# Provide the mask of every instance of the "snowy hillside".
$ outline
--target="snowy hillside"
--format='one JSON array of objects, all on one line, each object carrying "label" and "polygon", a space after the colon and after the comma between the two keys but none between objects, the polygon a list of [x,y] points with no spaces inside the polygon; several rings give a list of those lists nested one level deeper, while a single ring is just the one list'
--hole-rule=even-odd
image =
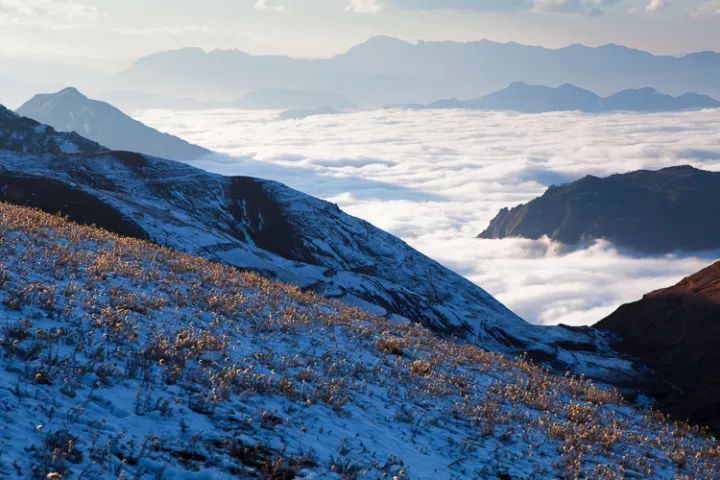
[{"label": "snowy hillside", "polygon": [[513,353],[526,352],[561,371],[569,369],[590,374],[616,384],[635,383],[636,374],[631,363],[618,360],[595,334],[559,328],[542,328],[524,322],[481,288],[409,247],[401,240],[361,220],[343,213],[335,206],[274,182],[246,177],[222,177],[183,164],[126,152],[93,151],[76,155],[36,152],[30,155],[9,151],[0,143],[0,187],[0,199],[19,204],[38,207],[52,213],[60,211],[83,223],[99,225],[115,232],[149,240],[182,251],[256,272],[368,310],[397,322],[418,321],[436,332],[463,337],[491,350]]},{"label": "snowy hillside", "polygon": [[82,152],[87,153],[106,151],[103,147],[75,133],[59,133],[49,126],[41,124],[28,118],[22,117],[0,106],[0,148],[5,151],[24,154],[62,154]]},{"label": "snowy hillside", "polygon": [[11,478],[225,478],[306,479],[595,478],[712,478],[720,468],[720,452],[715,441],[699,432],[623,405],[616,394],[575,378],[553,376],[531,364],[439,338],[416,326],[400,325],[257,276],[146,243],[109,234],[30,209],[0,203],[0,356],[0,401],[4,430],[0,440],[0,476]]}]

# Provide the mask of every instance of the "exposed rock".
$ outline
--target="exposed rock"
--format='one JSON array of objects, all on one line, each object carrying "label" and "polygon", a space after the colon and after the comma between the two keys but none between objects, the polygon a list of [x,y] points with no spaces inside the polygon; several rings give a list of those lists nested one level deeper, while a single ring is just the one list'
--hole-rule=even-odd
[{"label": "exposed rock", "polygon": [[695,251],[720,247],[720,223],[714,220],[720,208],[720,173],[704,171],[688,166],[678,166],[655,171],[639,171],[602,178],[588,176],[569,184],[551,187],[540,197],[511,209],[503,208],[479,236],[483,238],[521,237],[535,239],[545,236],[567,244],[577,244],[585,240],[608,239],[617,245],[645,253],[660,253],[678,250]]},{"label": "exposed rock", "polygon": [[720,357],[720,261],[670,287],[647,294],[639,301],[621,306],[617,311],[597,324],[597,328],[611,331],[619,337],[613,345],[619,350],[637,359],[654,370],[656,379],[667,386],[664,391],[656,390],[649,393],[655,397],[660,408],[682,419],[688,418],[695,423],[708,426],[716,431],[720,431],[720,371],[717,367]]}]

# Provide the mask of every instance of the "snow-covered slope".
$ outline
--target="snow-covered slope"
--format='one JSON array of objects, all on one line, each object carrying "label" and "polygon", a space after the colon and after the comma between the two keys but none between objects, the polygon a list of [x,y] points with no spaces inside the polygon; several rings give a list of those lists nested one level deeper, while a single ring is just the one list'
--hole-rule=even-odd
[{"label": "snow-covered slope", "polygon": [[106,151],[105,148],[75,133],[61,133],[49,126],[41,124],[31,119],[20,116],[0,105],[0,147],[3,151],[21,154],[33,154],[44,155],[74,153],[82,152],[87,153],[94,153]]},{"label": "snow-covered slope", "polygon": [[17,111],[21,115],[51,126],[60,131],[69,132],[74,131],[111,149],[135,151],[177,160],[191,160],[199,158],[210,153],[207,149],[189,143],[177,137],[153,129],[132,118],[108,103],[91,99],[87,97],[74,88],[66,88],[58,92],[50,94],[38,94],[23,104]]},{"label": "snow-covered slope", "polygon": [[401,326],[258,276],[139,241],[120,237],[30,209],[0,204],[0,420],[0,477],[62,479],[198,479],[250,478],[273,479],[396,479],[681,478],[714,478],[720,467],[718,443],[701,433],[623,404],[615,393],[570,376],[554,376],[523,360],[514,360],[429,334],[424,328]]},{"label": "snow-covered slope", "polygon": [[[31,155],[8,150],[0,143],[0,199],[37,207],[52,213],[60,211],[81,223],[92,224],[234,266],[250,270],[365,309],[397,323],[419,322],[437,333],[461,338],[495,351],[513,354],[524,353],[557,371],[573,370],[622,387],[634,388],[640,377],[634,365],[617,357],[600,334],[593,331],[529,325],[479,287],[418,252],[399,239],[339,210],[336,206],[274,182],[248,177],[222,177],[179,163],[126,152],[93,151],[70,155],[36,152]],[[28,123],[30,130],[40,127]]]}]

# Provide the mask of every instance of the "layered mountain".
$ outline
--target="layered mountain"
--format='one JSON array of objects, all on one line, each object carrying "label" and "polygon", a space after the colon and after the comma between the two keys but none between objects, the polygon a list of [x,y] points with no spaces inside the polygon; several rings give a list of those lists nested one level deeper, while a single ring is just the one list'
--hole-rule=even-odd
[{"label": "layered mountain", "polygon": [[74,88],[66,88],[56,93],[36,95],[20,107],[17,111],[20,115],[34,119],[41,123],[49,125],[60,131],[74,131],[111,149],[135,151],[149,155],[180,160],[191,160],[199,158],[210,153],[207,149],[189,143],[179,138],[149,127],[130,117],[108,103],[90,99]]},{"label": "layered mountain", "polygon": [[415,105],[409,107],[423,109],[442,108],[484,110],[505,110],[526,113],[537,113],[557,111],[579,111],[593,113],[621,111],[636,112],[664,112],[690,110],[709,108],[720,108],[720,102],[709,96],[692,93],[687,93],[677,97],[663,94],[652,88],[630,89],[619,92],[609,97],[604,98],[590,91],[566,83],[556,88],[537,85],[529,85],[522,82],[514,82],[506,88],[479,98],[465,101],[454,99],[442,100],[426,105]]},{"label": "layered mountain", "polygon": [[344,479],[409,478],[421,480],[537,478],[713,478],[720,468],[717,442],[704,432],[627,405],[615,391],[569,375],[554,375],[524,359],[514,359],[434,335],[415,325],[402,325],[223,264],[86,226],[32,209],[0,203],[0,325],[1,478],[185,479]]},{"label": "layered mountain", "polygon": [[678,418],[687,418],[696,423],[709,426],[716,431],[720,429],[720,371],[714,367],[720,359],[720,261],[699,272],[684,279],[676,285],[647,294],[639,301],[621,306],[617,311],[597,324],[597,328],[613,332],[618,337],[613,343],[619,350],[651,367],[656,378],[666,384],[665,389],[648,392],[663,404],[664,409]]},{"label": "layered mountain", "polygon": [[695,93],[686,93],[676,97],[669,95],[663,94],[652,88],[646,87],[647,88],[625,90],[603,99],[603,107],[607,111],[661,112],[666,111],[691,110],[709,108],[720,108],[720,101],[708,96]]},{"label": "layered mountain", "polygon": [[566,83],[557,88],[525,84],[521,82],[514,82],[507,88],[477,99],[467,102],[469,108],[488,110],[511,110],[530,113],[551,111],[576,110],[591,112],[603,111],[602,99],[594,93]]},{"label": "layered mountain", "polygon": [[572,244],[604,238],[617,245],[645,253],[661,253],[679,250],[692,251],[720,248],[720,224],[713,219],[720,208],[720,173],[705,171],[688,166],[679,166],[653,171],[644,170],[602,178],[589,176],[565,185],[552,186],[540,197],[511,209],[503,208],[479,236],[483,238],[521,237],[535,239],[545,236],[567,244]]},{"label": "layered mountain", "polygon": [[515,81],[541,85],[560,85],[567,82],[587,88],[604,96],[642,84],[676,96],[691,91],[720,97],[720,54],[708,51],[678,57],[657,55],[616,45],[593,47],[577,45],[556,49],[488,41],[466,42],[420,42],[415,44],[388,37],[375,37],[332,58],[307,60],[278,56],[258,56],[235,50],[217,50],[206,52],[196,47],[157,53],[141,59],[113,79],[119,88],[172,96],[182,96],[191,91],[199,98],[231,102],[248,92],[260,89],[293,89],[335,92],[365,106],[407,103],[428,103],[440,98],[473,98],[502,88]]}]

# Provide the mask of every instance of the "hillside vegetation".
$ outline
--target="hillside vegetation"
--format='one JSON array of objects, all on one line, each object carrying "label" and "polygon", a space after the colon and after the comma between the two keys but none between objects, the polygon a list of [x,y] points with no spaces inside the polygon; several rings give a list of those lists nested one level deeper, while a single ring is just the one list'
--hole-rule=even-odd
[{"label": "hillside vegetation", "polygon": [[396,324],[237,269],[84,226],[33,210],[0,203],[0,416],[4,430],[0,438],[0,478],[232,478],[297,479],[586,478],[715,478],[720,468],[720,449],[714,439],[702,432],[624,404],[618,394],[577,378],[555,376],[523,359],[510,359],[467,344],[441,339],[416,326]]}]

